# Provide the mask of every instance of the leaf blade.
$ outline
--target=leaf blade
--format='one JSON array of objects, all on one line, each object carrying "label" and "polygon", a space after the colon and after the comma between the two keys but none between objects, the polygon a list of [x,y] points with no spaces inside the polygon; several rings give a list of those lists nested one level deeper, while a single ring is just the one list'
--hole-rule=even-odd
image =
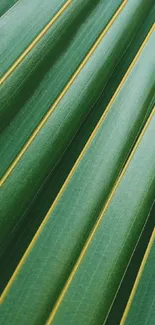
[{"label": "leaf blade", "polygon": [[[35,237],[32,243],[29,247],[33,248],[30,255],[26,254],[25,256],[28,255],[28,259],[24,265],[22,260],[18,269],[21,267],[21,272],[17,273],[17,278],[13,277],[14,281],[11,281],[18,289],[20,291],[20,287],[18,288],[18,279],[20,279],[19,281],[23,281],[24,278],[22,274],[22,263],[24,268],[27,275],[26,288],[25,287],[26,292],[22,289],[24,295],[23,300],[27,298],[30,303],[30,306],[27,301],[26,305],[29,309],[29,312],[32,307],[34,317],[39,317],[41,323],[42,319],[38,314],[39,313],[35,314],[35,303],[40,304],[40,313],[42,312],[41,309],[45,310],[44,309],[42,298],[40,299],[42,296],[41,291],[38,291],[43,289],[44,294],[47,300],[43,302],[46,303],[46,308],[50,308],[50,304],[54,301],[56,294],[59,291],[63,281],[64,281],[64,273],[66,277],[73,262],[75,252],[74,251],[78,242],[79,245],[81,239],[77,237],[80,229],[82,230],[82,234],[84,234],[86,229],[83,228],[83,224],[86,217],[86,211],[83,207],[85,202],[88,191],[88,189],[85,191],[78,191],[83,199],[83,205],[79,204],[75,205],[75,199],[74,202],[73,211],[66,211],[67,207],[73,208],[69,203],[70,201],[70,192],[66,192],[66,198],[63,194],[57,206],[57,211],[53,209],[53,215],[55,218],[51,218],[44,229],[38,232]],[[48,267],[46,263],[43,269],[42,259],[39,259],[36,264],[36,259],[42,255],[40,251],[41,247],[46,247],[46,253],[45,262],[48,255]],[[32,304],[32,297],[29,296],[29,290],[32,290],[33,285],[36,285],[36,280],[42,283],[41,287],[37,286],[38,290],[37,293],[34,289],[33,294],[36,297],[33,297],[34,304]],[[92,187],[88,197],[89,201],[89,207],[93,214],[95,212],[90,207],[90,202],[94,196],[94,189]],[[64,225],[63,211],[61,211],[63,207],[62,202],[63,198],[65,203],[64,207],[66,215],[69,218],[64,220],[68,223]],[[69,246],[71,250],[70,262],[66,260],[66,252],[69,251]],[[99,162],[95,171],[99,170],[99,166],[102,166],[98,160],[98,156],[95,157],[92,153],[92,158]],[[53,273],[53,280],[55,283],[51,281],[51,274],[52,270],[59,270],[60,274]],[[72,224],[71,216],[76,214],[75,213],[79,213],[78,218],[74,219],[74,224]],[[36,270],[41,270],[42,274],[42,279],[41,274],[37,280],[36,276]],[[87,163],[86,163],[86,167],[84,170],[84,174],[83,182],[86,182],[86,177]],[[77,186],[76,178],[74,178],[75,186],[75,192],[72,194],[74,199],[74,193],[77,193],[76,185]],[[140,64],[139,70],[141,73],[141,64],[144,68],[143,60],[139,60]],[[62,229],[65,229],[64,226],[67,227],[65,232],[63,235],[63,242],[62,239]],[[93,171],[89,170],[89,175],[92,182],[92,172]],[[101,150],[100,146],[98,146],[99,156],[103,149]],[[70,181],[71,186],[70,187],[72,193],[72,188],[74,183]],[[94,144],[94,151],[97,148],[96,143]],[[87,162],[90,162],[89,156],[87,156]],[[35,268],[31,268],[33,263],[35,263]],[[48,215],[49,217],[52,211],[51,208]],[[45,223],[45,218],[42,225],[42,229]],[[78,175],[79,174],[75,173],[77,179],[78,181]],[[47,245],[46,239],[50,240]],[[140,97],[143,92],[141,88]],[[98,182],[96,182],[96,189],[98,186]],[[83,218],[82,209],[84,214],[85,218]],[[45,248],[43,248],[43,251],[45,255]],[[46,272],[46,276],[44,278],[44,272]],[[10,312],[8,317],[12,317]],[[27,285],[29,280],[30,287]],[[152,67],[151,61],[149,60],[151,67]],[[135,114],[135,105],[133,109]],[[100,139],[100,133],[99,135],[97,139]],[[103,141],[101,138],[101,142],[103,146]],[[16,298],[16,303],[18,306],[18,302]],[[145,56],[143,51],[142,57]],[[105,126],[104,124],[103,130],[105,130]],[[93,177],[93,185],[95,183]],[[85,200],[83,198],[85,192]],[[58,246],[54,244],[58,242]],[[58,267],[56,267],[56,263],[58,263]],[[5,307],[5,299],[4,301],[4,309]],[[103,156],[106,156],[103,151]],[[89,184],[88,179],[86,184]],[[38,236],[40,236],[38,241],[37,238]],[[53,251],[50,250],[53,246]],[[124,104],[123,108],[127,106]],[[106,142],[108,138],[106,135]],[[63,264],[65,260],[66,265]],[[150,147],[147,148],[151,151]],[[30,248],[26,251],[29,252]],[[60,217],[56,218],[56,215]],[[53,226],[53,232],[51,231]],[[60,270],[60,264],[62,265]],[[73,239],[74,241],[74,247],[73,244]],[[135,68],[137,71],[137,66]],[[76,235],[74,234],[76,230]],[[34,247],[33,245],[33,243],[35,243]],[[59,251],[59,256],[57,255]],[[51,285],[53,287],[51,290]],[[14,311],[17,309],[15,307]],[[151,160],[152,153],[150,158]],[[88,227],[88,224],[85,226]],[[20,318],[20,315],[17,316]],[[24,320],[27,322],[27,319]],[[49,281],[47,285],[47,281]],[[137,100],[137,93],[136,98]],[[80,189],[80,182],[79,187]],[[115,110],[112,111],[115,112]],[[106,172],[105,175],[106,178]],[[95,199],[96,202],[96,196]],[[25,309],[25,303],[24,306]]]},{"label": "leaf blade", "polygon": [[[140,216],[144,221],[152,203],[154,198],[155,178],[153,174],[154,167],[152,163],[153,168],[149,178],[146,177],[147,171],[142,168],[141,160],[149,145],[151,150],[147,158],[149,163],[147,168],[150,168],[150,163],[154,155],[155,148],[152,150],[150,143],[155,130],[155,108],[146,126],[144,131],[137,142],[138,146],[129,159],[112,193],[84,247],[77,262],[66,283],[54,307],[46,325],[56,324],[60,324],[62,320],[65,325],[70,319],[70,324],[90,324],[94,322],[105,322],[108,310],[115,295],[121,279],[125,270],[124,264],[127,266],[130,255],[139,236],[138,234],[142,220],[139,220]],[[147,193],[142,187],[142,183],[147,180]],[[137,190],[137,180],[139,193],[136,196]],[[148,203],[152,195],[152,202]],[[142,209],[138,207],[141,202]],[[137,237],[134,244],[134,236]],[[146,208],[145,212],[142,210]]]},{"label": "leaf blade", "polygon": [[[94,55],[89,60],[77,78],[68,90],[66,94],[59,103],[59,105],[40,130],[36,137],[32,137],[32,142],[27,144],[24,150],[24,154],[14,167],[4,179],[5,181],[2,187],[2,194],[3,194],[1,207],[2,211],[2,223],[6,225],[4,226],[1,240],[5,239],[29,204],[38,190],[65,150],[84,118],[88,112],[88,110],[97,98],[103,86],[103,79],[105,80],[109,74],[114,63],[112,60],[107,72],[103,75],[104,68],[107,67],[107,60],[109,60],[109,52],[106,52],[105,62],[103,62],[101,47],[105,52],[105,40],[109,45],[109,37],[108,36],[99,44]],[[90,82],[89,92],[85,93],[83,90],[94,69],[96,74],[94,74]],[[104,78],[99,80],[98,87],[96,84],[96,76]],[[149,89],[153,87],[153,78],[151,74],[151,85],[148,84]],[[125,17],[129,10],[126,9],[123,19],[127,28]],[[117,30],[112,28],[111,33],[117,36]],[[13,215],[13,216],[8,224],[7,219]],[[112,48],[113,54],[115,51],[115,44]],[[40,169],[40,164],[44,164],[44,168]],[[118,40],[123,36],[119,34]],[[8,197],[9,199],[9,205],[7,205]],[[69,106],[73,109],[68,110]],[[118,29],[120,28],[120,19]],[[22,178],[23,182],[19,182]],[[99,55],[100,60],[97,59]],[[150,72],[152,74],[152,67]],[[92,92],[93,88],[96,90]],[[27,145],[29,146],[27,151]],[[117,55],[119,56],[119,51]]]},{"label": "leaf blade", "polygon": [[154,307],[154,279],[155,271],[154,267],[155,255],[155,227],[151,237],[147,248],[142,262],[135,282],[130,296],[125,310],[121,321],[120,325],[127,324],[133,324],[133,320],[135,325],[140,324],[150,324],[150,325],[154,323],[154,317],[155,315],[153,307]]},{"label": "leaf blade", "polygon": [[[18,225],[5,244],[0,255],[0,264],[2,265],[0,271],[0,277],[1,281],[0,286],[0,291],[2,292],[11,276],[36,232],[43,219],[57,195],[80,153],[87,141],[90,135],[109,102],[113,94],[127,69],[135,56],[151,27],[154,21],[154,10],[151,10],[145,23],[141,27],[139,31],[136,35],[125,54],[106,87],[102,95],[81,127],[78,132],[67,151],[47,182],[42,189],[27,212],[20,221]],[[144,125],[153,107],[153,101],[146,115],[145,114]]]}]

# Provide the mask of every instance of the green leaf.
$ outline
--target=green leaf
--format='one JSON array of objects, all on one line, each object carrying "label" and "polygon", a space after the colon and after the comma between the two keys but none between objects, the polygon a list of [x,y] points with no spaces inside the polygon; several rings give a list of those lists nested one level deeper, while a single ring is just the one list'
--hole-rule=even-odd
[{"label": "green leaf", "polygon": [[[0,81],[1,86],[0,127],[2,131],[0,137],[1,158],[0,235],[0,287],[3,291],[0,300],[0,324],[11,325],[97,325],[106,323],[125,274],[134,252],[154,201],[155,185],[155,77],[153,69],[155,62],[155,27],[154,20],[155,6],[153,0],[86,0],[60,1],[20,0],[0,18],[2,29],[2,52],[1,58],[3,75]],[[153,270],[152,263],[141,267],[134,287],[122,320],[128,322],[153,322],[152,308],[154,299],[148,277]],[[146,303],[148,310],[144,310],[143,291],[148,285],[151,292]],[[13,274],[14,265],[18,265]],[[117,323],[117,316],[113,321]]]},{"label": "green leaf", "polygon": [[[89,115],[83,123],[68,149],[66,150],[65,154],[50,176],[49,180],[45,183],[40,192],[35,199],[33,203],[22,217],[0,252],[0,291],[2,292],[4,288],[21,258],[47,212],[54,200],[69,173],[84,146],[109,102],[114,92],[118,86],[123,76],[133,59],[139,49],[154,21],[155,5],[148,15],[147,18],[141,27],[128,48],[114,72],[99,99],[92,109]],[[146,120],[151,111],[153,106],[153,101],[147,111]],[[144,124],[146,121],[144,117]]]},{"label": "green leaf", "polygon": [[155,227],[152,235],[145,254],[141,265],[134,285],[123,316],[120,325],[154,325],[155,317]]},{"label": "green leaf", "polygon": [[[89,19],[85,20],[86,13],[81,16],[80,14],[82,9],[76,10],[77,4],[76,1],[73,8],[69,7],[66,13],[66,19],[62,20],[63,24],[58,21],[57,24],[49,34],[50,39],[47,38],[45,44],[50,42],[52,45],[48,44],[47,50],[50,51],[50,55],[37,70],[37,74],[33,79],[33,71],[31,74],[31,81],[28,88],[24,86],[24,93],[18,101],[21,106],[21,109],[19,113],[8,128],[4,132],[0,141],[0,145],[3,149],[2,154],[3,159],[0,170],[1,176],[4,174],[21,150],[45,115],[51,111],[51,105],[56,101],[60,94],[64,89],[67,83],[79,67],[80,63],[84,60],[88,52],[92,47],[99,36],[106,26],[118,7],[118,2],[113,9],[112,0],[111,1],[110,10],[108,10],[109,6],[109,1],[102,0],[94,9],[88,16]],[[63,35],[61,30],[63,27],[66,33],[63,46],[62,42],[57,50],[55,43],[57,39],[57,34]],[[70,23],[75,20],[78,12],[78,21],[76,18],[76,23],[72,30],[67,26],[67,21]],[[6,85],[7,91],[10,91],[11,87],[10,85]],[[23,103],[23,95],[27,98],[24,99],[27,103]],[[92,33],[92,26],[95,27],[95,32]],[[98,17],[101,11],[102,13],[99,20]],[[52,56],[58,56],[57,60]],[[6,109],[6,97],[5,99],[5,111]],[[57,27],[62,28],[57,31]],[[51,45],[53,49],[49,49]],[[28,60],[28,64],[30,64],[30,60]],[[23,61],[23,69],[25,65]],[[17,77],[19,80],[19,72]],[[78,26],[79,26],[78,31],[76,31]],[[38,49],[35,50],[38,54]],[[65,41],[67,36],[67,41]]]},{"label": "green leaf", "polygon": [[118,291],[114,301],[109,312],[105,325],[118,324],[120,325],[121,319],[132,290],[135,281],[146,250],[148,244],[152,233],[154,228],[155,206],[155,200],[153,205],[152,205],[150,210],[146,219],[146,221],[141,233],[139,235],[138,241],[132,255],[126,271],[123,277]]},{"label": "green leaf", "polygon": [[[3,229],[1,240],[2,244],[25,210],[35,195],[50,172],[54,167],[63,153],[66,149],[89,110],[98,97],[103,87],[110,75],[116,63],[111,55],[114,55],[117,47],[117,61],[127,41],[127,36],[124,38],[128,28],[133,18],[133,11],[135,14],[139,5],[135,8],[134,4],[130,2],[131,10],[126,6],[120,15],[99,44],[96,49],[63,97],[58,103],[56,108],[48,118],[45,123],[32,140],[25,148],[24,154],[16,160],[17,164],[13,165],[2,181],[1,208],[1,219],[0,228]],[[138,102],[145,110],[152,98],[151,97],[154,87],[154,78],[152,70],[152,56],[153,44],[149,42],[151,49],[151,53],[146,55],[146,61],[150,55],[149,64],[150,68],[146,71],[149,79],[146,78],[146,83],[143,92],[145,99]]]},{"label": "green leaf", "polygon": [[67,324],[89,324],[105,322],[109,309],[118,289],[119,285],[128,263],[153,201],[155,188],[155,143],[153,143],[155,128],[155,107],[150,118],[139,139],[136,146],[118,180],[105,206],[76,263],[51,313],[46,325]]},{"label": "green leaf", "polygon": [[[148,91],[150,86],[150,80],[155,77],[152,70],[154,38],[153,32],[144,48],[140,49],[141,56],[135,59],[127,74],[128,78],[122,82],[108,109],[100,121],[88,143],[47,215],[15,272],[3,295],[4,299],[1,310],[1,316],[9,325],[9,319],[13,319],[16,324],[20,324],[22,319],[23,324],[42,324],[46,319],[74,265],[94,223],[98,216],[112,187],[114,181],[131,148],[134,138],[138,131],[145,112],[148,94],[152,92]],[[115,270],[117,276],[112,276],[112,288],[109,292],[105,289],[105,298],[107,302],[104,306],[106,315],[116,291],[146,217],[153,199],[155,184],[150,185],[155,165],[155,145],[152,141],[155,128],[154,114],[145,134],[139,146],[128,169],[123,169],[122,180],[109,209],[110,216],[103,219],[106,223],[101,230],[104,240],[103,247],[96,252],[92,266],[96,265],[98,259],[108,241],[108,251],[109,261],[106,267],[113,267],[115,262],[112,258],[116,258],[131,226],[133,232],[129,234],[129,240],[127,241],[120,260]],[[75,298],[79,296],[82,290],[86,290],[87,286],[83,286],[76,290]],[[85,314],[81,312],[79,319],[73,324],[84,324],[80,317]],[[105,258],[101,269],[101,274],[109,274],[106,268],[103,273]],[[90,268],[90,276],[92,276],[93,269],[89,262],[86,268]],[[115,236],[119,238],[116,242],[109,240]],[[101,293],[94,291],[94,298],[97,302],[96,296]],[[141,82],[141,87],[135,87],[137,81]],[[99,287],[94,283],[98,291],[102,285],[99,281]],[[89,309],[94,310],[89,300]],[[85,282],[88,274],[84,272]],[[20,312],[18,309],[20,298]],[[141,78],[144,72],[145,78]],[[67,318],[66,324],[70,323]],[[130,103],[127,96],[131,98]],[[71,302],[70,312],[72,312]],[[135,221],[134,226],[131,224]],[[70,314],[66,313],[65,317]]]},{"label": "green leaf", "polygon": [[[44,0],[44,2],[40,0],[23,0],[17,2],[16,6],[14,6],[1,18],[0,23],[0,27],[1,47],[0,51],[1,69],[1,77],[2,77],[28,47],[51,20],[57,13],[60,9],[67,1],[65,0],[54,0],[50,1],[48,0]],[[11,27],[11,32],[9,31]]]},{"label": "green leaf", "polygon": [[[53,66],[58,57],[61,55],[66,47],[74,37],[74,35],[83,21],[91,12],[95,4],[90,0],[77,0],[70,2],[69,0],[64,4],[70,3],[68,7],[65,9],[61,15],[39,40],[32,48],[17,66],[5,80],[5,77],[1,87],[1,108],[0,112],[1,120],[1,127],[3,128],[20,109],[24,104],[27,99],[34,91],[36,87],[50,68],[51,64]],[[115,3],[111,0],[102,0],[102,20],[99,19],[99,24],[103,29],[107,23],[121,4],[122,0],[116,0]],[[32,24],[37,28],[36,21],[32,22],[34,18],[30,13],[30,20],[32,19],[31,25],[29,26],[26,19],[25,23],[29,31],[30,30],[30,37],[33,30],[30,28]],[[48,7],[53,6],[53,8],[58,8],[57,0],[52,1],[46,0]],[[31,6],[25,1],[30,12],[34,3],[37,6],[38,1],[30,1]],[[45,2],[39,0],[40,4],[45,8]],[[8,54],[7,47],[5,53],[3,54],[4,58]],[[17,41],[14,46],[19,50],[18,43]],[[12,47],[9,47],[9,51],[13,54]],[[51,11],[47,15],[51,17]],[[47,78],[46,79],[46,88],[48,83]],[[70,75],[72,76],[73,72],[71,70]],[[41,24],[44,23],[40,20]],[[13,12],[13,18],[15,16]],[[81,43],[81,49],[83,47]],[[75,65],[73,69],[76,69]],[[41,19],[40,16],[37,18]],[[66,60],[65,57],[63,62]],[[21,22],[22,25],[23,18]],[[58,97],[59,91],[57,95]],[[49,109],[49,105],[47,109]],[[71,57],[74,62],[73,58]],[[51,87],[50,92],[51,94]],[[38,104],[37,109],[38,111]]]}]

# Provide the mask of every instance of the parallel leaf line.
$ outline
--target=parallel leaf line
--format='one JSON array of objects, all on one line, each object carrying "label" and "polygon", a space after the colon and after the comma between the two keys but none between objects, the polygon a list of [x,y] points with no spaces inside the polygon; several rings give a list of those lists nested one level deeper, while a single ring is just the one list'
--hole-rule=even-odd
[{"label": "parallel leaf line", "polygon": [[125,276],[129,266],[131,262],[137,248],[143,233],[144,233],[144,230],[148,221],[151,210],[155,202],[155,200],[154,200],[148,214],[142,229],[139,235],[138,239],[134,248],[131,255],[124,272],[121,280],[117,290],[110,306],[106,317],[104,322],[103,325],[105,325],[108,319],[108,317],[109,315],[116,298],[123,281],[123,280]]},{"label": "parallel leaf line", "polygon": [[67,292],[84,258],[90,245],[91,245],[93,239],[98,229],[99,225],[100,225],[111,202],[120,183],[123,178],[126,171],[138,147],[150,123],[155,114],[155,106],[147,121],[135,145],[125,165],[112,190],[101,213],[91,233],[88,238],[76,263],[64,287],[52,311],[45,325],[51,325]]},{"label": "parallel leaf line", "polygon": [[27,142],[22,149],[13,162],[5,173],[2,177],[0,181],[0,186],[2,186],[15,167],[26,151],[37,135],[48,119],[68,90],[74,81],[85,65],[100,43],[105,35],[108,31],[117,17],[124,7],[128,0],[124,0],[123,2],[110,21],[99,37],[90,50],[70,80],[65,87],[56,100],[47,113],[34,131],[33,133]]},{"label": "parallel leaf line", "polygon": [[71,4],[72,0],[67,0],[67,1],[62,7],[50,21],[37,36],[32,42],[20,56],[13,64],[8,70],[2,77],[0,80],[0,85],[2,85],[2,84],[11,74],[24,59],[28,54],[35,46],[41,39],[49,29],[55,22],[66,9],[70,4]]},{"label": "parallel leaf line", "polygon": [[148,245],[143,259],[138,273],[132,290],[127,304],[122,318],[120,324],[120,325],[124,325],[127,318],[129,312],[135,295],[141,278],[146,264],[152,247],[154,243],[155,239],[155,228],[154,228]]},{"label": "parallel leaf line", "polygon": [[[125,82],[129,74],[136,62],[141,53],[151,34],[152,30],[153,29],[151,29],[146,37],[144,41],[127,71],[117,89],[107,107],[100,119],[98,123],[92,133],[78,158],[60,190],[56,198],[45,216],[41,224],[35,234],[32,240],[20,261],[13,274],[1,295],[1,301],[3,300],[10,288],[22,266],[24,264],[34,245],[41,233],[49,218],[51,214],[55,208],[61,196],[65,190],[68,184],[79,164],[85,154],[96,134],[100,126],[104,120],[108,113],[119,92],[121,88]],[[153,112],[155,109],[154,107]]]}]

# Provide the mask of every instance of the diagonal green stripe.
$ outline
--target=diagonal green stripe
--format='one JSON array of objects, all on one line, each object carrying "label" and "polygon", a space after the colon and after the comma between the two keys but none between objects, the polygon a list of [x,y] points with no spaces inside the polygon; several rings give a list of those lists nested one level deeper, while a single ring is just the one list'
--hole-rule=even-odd
[{"label": "diagonal green stripe", "polygon": [[13,6],[19,1],[21,0],[1,0],[0,5],[0,19],[1,17],[1,16],[5,14],[8,10],[12,8],[12,6]]},{"label": "diagonal green stripe", "polygon": [[155,315],[155,280],[154,282],[155,276],[155,227],[149,243],[143,260],[141,265],[130,297],[122,319],[120,325],[132,325],[130,324],[139,325],[154,325]]},{"label": "diagonal green stripe", "polygon": [[107,204],[101,213],[96,225],[84,247],[77,262],[74,267],[64,288],[46,324],[46,325],[69,324],[86,325],[96,323],[100,324],[105,321],[111,303],[115,296],[122,277],[124,273],[137,240],[144,224],[154,198],[155,182],[155,143],[152,147],[152,142],[155,130],[155,108],[151,119],[132,158],[123,171],[112,195],[111,195]]},{"label": "diagonal green stripe", "polygon": [[[16,309],[19,304],[18,296],[22,295],[22,304],[20,304],[20,312],[15,320],[17,324],[22,320],[23,324],[35,320],[37,316],[42,322],[46,318],[48,313],[79,254],[81,247],[86,239],[92,226],[104,203],[113,182],[110,171],[115,172],[110,162],[116,167],[118,160],[125,156],[129,143],[129,136],[133,143],[133,122],[136,126],[137,117],[135,115],[135,110],[138,116],[145,109],[145,105],[142,105],[142,98],[146,104],[146,97],[148,94],[146,85],[149,80],[142,78],[143,87],[138,88],[133,87],[139,79],[139,72],[142,77],[142,66],[144,75],[146,67],[145,60],[148,60],[148,52],[149,54],[150,71],[152,76],[152,64],[151,57],[154,58],[153,53],[150,49],[152,45],[153,36],[149,41],[121,90],[106,118],[101,125],[85,156],[79,165],[67,187],[53,210],[51,209],[48,214],[49,218],[43,228],[42,224],[41,231],[36,236],[31,246],[25,255],[24,259],[24,263],[22,267],[23,260],[10,283],[12,284],[10,289],[4,300],[4,311],[11,305],[5,301],[15,301],[13,308],[8,314],[8,323],[9,317],[14,318],[12,313],[16,312]],[[146,176],[146,184],[150,179],[153,167],[152,150],[155,148],[147,146],[151,153],[146,162],[146,173],[150,173],[149,179]],[[126,94],[130,94],[131,91],[133,103],[128,101]],[[151,188],[150,199],[147,203],[147,208],[151,204],[152,194]],[[152,162],[149,171],[147,166],[150,162],[149,158]],[[117,132],[122,124],[121,133]],[[122,145],[121,152],[122,156],[116,154],[120,154],[120,145]],[[39,313],[35,314],[36,306]],[[147,65],[147,75],[149,79],[148,69]],[[133,97],[133,89],[136,93]],[[26,311],[27,307],[29,311],[27,315]],[[23,310],[25,317],[23,321]],[[139,186],[143,185],[139,182]],[[26,280],[26,288],[24,285]]]},{"label": "diagonal green stripe", "polygon": [[[1,266],[0,270],[1,290],[2,291],[22,256],[40,224],[54,200],[73,165],[78,157],[82,149],[107,105],[118,85],[140,46],[144,40],[154,20],[154,10],[151,10],[145,22],[141,27],[139,31],[135,36],[127,51],[121,61],[110,80],[102,95],[81,127],[78,133],[62,159],[52,174],[46,185],[42,189],[38,197],[34,201],[32,205],[20,221],[16,228],[8,239],[0,254],[0,262]],[[153,102],[149,108],[144,120],[144,124],[152,109]],[[146,106],[149,105],[149,100]],[[123,162],[121,167],[122,169]]]}]

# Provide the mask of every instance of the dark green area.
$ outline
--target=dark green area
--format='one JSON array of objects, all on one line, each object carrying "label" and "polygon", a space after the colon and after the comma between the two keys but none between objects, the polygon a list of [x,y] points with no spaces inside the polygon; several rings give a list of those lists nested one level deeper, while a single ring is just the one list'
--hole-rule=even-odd
[{"label": "dark green area", "polygon": [[[109,316],[105,324],[106,325],[119,325],[125,308],[127,303],[138,272],[147,247],[149,241],[154,227],[155,227],[155,204],[154,204],[148,216],[148,218],[146,224],[137,244],[137,246],[134,253],[132,257],[129,265],[122,281],[122,283],[118,292],[116,298],[109,314]],[[142,319],[141,321],[140,325],[143,325]],[[136,324],[133,321],[132,324]]]},{"label": "dark green area", "polygon": [[7,12],[18,0],[1,0],[0,5],[0,16],[1,16]]}]

